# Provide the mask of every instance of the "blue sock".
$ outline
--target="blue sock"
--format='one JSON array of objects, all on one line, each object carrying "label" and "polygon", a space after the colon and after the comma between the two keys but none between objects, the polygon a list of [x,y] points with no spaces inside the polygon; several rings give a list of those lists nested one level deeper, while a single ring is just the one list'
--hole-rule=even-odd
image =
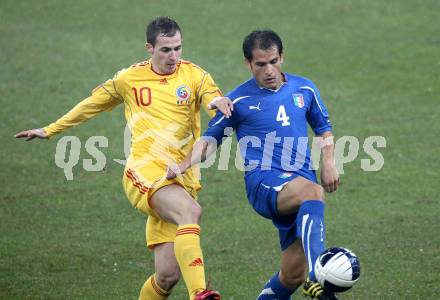
[{"label": "blue sock", "polygon": [[279,277],[279,271],[272,276],[272,277],[266,284],[263,289],[259,296],[258,295],[257,300],[291,300],[290,296],[291,296],[294,291],[292,291],[287,288],[280,282]]},{"label": "blue sock", "polygon": [[325,235],[324,212],[324,203],[318,200],[307,200],[302,203],[297,214],[297,222],[296,233],[298,237],[301,237],[303,245],[304,252],[307,260],[310,280],[316,280],[314,272],[314,265],[318,257],[325,249]]}]

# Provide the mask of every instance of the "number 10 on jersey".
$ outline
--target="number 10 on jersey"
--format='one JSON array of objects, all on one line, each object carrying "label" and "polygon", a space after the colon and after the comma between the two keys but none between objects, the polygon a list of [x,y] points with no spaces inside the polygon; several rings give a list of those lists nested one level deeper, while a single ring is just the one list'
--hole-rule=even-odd
[{"label": "number 10 on jersey", "polygon": [[[136,103],[139,106],[149,106],[151,103],[151,89],[148,87],[141,87],[138,92],[136,88],[134,87],[132,87],[133,92],[135,97]],[[138,95],[139,92],[139,97]]]}]

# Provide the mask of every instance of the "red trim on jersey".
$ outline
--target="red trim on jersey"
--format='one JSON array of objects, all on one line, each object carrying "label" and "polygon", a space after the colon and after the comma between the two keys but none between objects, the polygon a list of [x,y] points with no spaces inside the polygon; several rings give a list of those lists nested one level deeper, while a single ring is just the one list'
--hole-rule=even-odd
[{"label": "red trim on jersey", "polygon": [[134,186],[136,186],[139,190],[140,188],[141,193],[146,193],[144,192],[148,191],[148,188],[144,187],[137,179],[134,175],[127,170],[125,174],[132,182]]},{"label": "red trim on jersey", "polygon": [[139,180],[136,175],[132,170],[128,169],[125,172],[126,176],[131,180],[134,186],[138,188],[141,193],[143,194],[149,191],[149,188],[143,185]]},{"label": "red trim on jersey", "polygon": [[147,61],[144,61],[132,64],[130,67],[132,68],[136,67],[145,66],[149,64],[150,63],[148,59]]},{"label": "red trim on jersey", "polygon": [[176,68],[174,72],[169,74],[161,74],[156,72],[153,68],[152,62],[150,65],[151,65],[150,68],[152,72],[159,76],[171,76],[175,74],[178,70],[181,63],[181,61],[180,61],[176,64]]}]

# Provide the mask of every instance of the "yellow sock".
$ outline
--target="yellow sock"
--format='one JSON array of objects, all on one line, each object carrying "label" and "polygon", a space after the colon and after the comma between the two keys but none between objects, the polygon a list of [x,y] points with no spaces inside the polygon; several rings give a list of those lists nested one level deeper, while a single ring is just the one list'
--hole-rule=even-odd
[{"label": "yellow sock", "polygon": [[167,299],[167,298],[170,294],[169,292],[164,290],[157,284],[155,279],[155,275],[153,274],[147,279],[142,288],[140,292],[139,299],[140,300],[162,300]]},{"label": "yellow sock", "polygon": [[197,292],[206,288],[204,268],[204,262],[202,252],[200,245],[200,226],[196,224],[186,224],[177,228],[174,247],[175,255],[191,299],[193,299]]}]

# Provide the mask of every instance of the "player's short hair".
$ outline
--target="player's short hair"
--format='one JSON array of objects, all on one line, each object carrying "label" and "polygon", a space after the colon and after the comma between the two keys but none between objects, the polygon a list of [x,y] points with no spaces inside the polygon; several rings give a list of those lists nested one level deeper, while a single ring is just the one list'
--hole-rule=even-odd
[{"label": "player's short hair", "polygon": [[168,37],[174,36],[178,32],[182,33],[180,28],[176,21],[175,21],[169,17],[165,16],[160,16],[151,21],[147,26],[146,31],[146,36],[147,42],[155,46],[158,36],[161,35]]},{"label": "player's short hair", "polygon": [[266,50],[272,47],[276,46],[280,55],[282,54],[283,48],[282,42],[278,34],[271,30],[256,30],[252,32],[247,36],[246,36],[243,42],[243,53],[245,58],[250,62],[253,58],[253,50],[257,48],[262,50]]}]

